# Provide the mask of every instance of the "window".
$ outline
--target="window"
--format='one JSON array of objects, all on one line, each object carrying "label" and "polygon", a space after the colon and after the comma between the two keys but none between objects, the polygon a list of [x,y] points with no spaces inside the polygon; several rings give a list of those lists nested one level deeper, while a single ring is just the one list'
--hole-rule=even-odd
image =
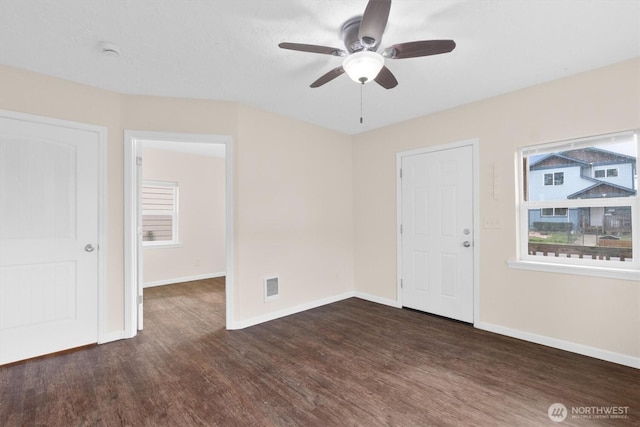
[{"label": "window", "polygon": [[557,173],[552,173],[544,174],[544,185],[562,185],[564,182],[564,173],[562,172],[555,172]]},{"label": "window", "polygon": [[618,169],[600,169],[594,171],[594,177],[596,178],[613,177],[618,177]]},{"label": "window", "polygon": [[568,213],[568,208],[542,208],[541,211],[541,216],[546,217],[567,217]]},{"label": "window", "polygon": [[[519,261],[556,264],[564,266],[595,266],[640,273],[640,249],[637,219],[640,211],[637,168],[638,140],[636,131],[600,136],[523,148],[519,150],[521,164],[519,180],[521,184],[519,190]],[[606,177],[616,180],[595,180]]]},{"label": "window", "polygon": [[142,187],[142,225],[143,245],[148,246],[158,246],[178,243],[177,237],[178,211],[178,183],[174,182],[154,181],[144,181]]}]

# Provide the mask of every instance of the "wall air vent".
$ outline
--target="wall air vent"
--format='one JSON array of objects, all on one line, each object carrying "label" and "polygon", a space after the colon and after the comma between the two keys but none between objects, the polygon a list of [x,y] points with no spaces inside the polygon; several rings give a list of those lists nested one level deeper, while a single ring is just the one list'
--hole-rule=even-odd
[{"label": "wall air vent", "polygon": [[265,303],[272,300],[278,298],[279,294],[279,278],[277,277],[264,278],[264,287]]}]

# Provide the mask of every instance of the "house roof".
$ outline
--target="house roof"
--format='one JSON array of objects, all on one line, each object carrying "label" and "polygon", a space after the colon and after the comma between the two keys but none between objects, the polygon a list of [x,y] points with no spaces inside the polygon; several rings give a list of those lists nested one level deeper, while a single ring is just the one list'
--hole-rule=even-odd
[{"label": "house roof", "polygon": [[[345,21],[364,12],[366,0],[313,0],[171,1],[147,0],[125,1],[85,0],[0,0],[0,63],[120,93],[229,101],[255,107],[350,134],[359,133],[628,60],[640,57],[640,2],[635,0],[481,1],[457,0],[393,1],[381,48],[415,40],[454,39],[457,47],[449,54],[384,62],[400,83],[389,91],[373,83],[362,87],[344,75],[315,90],[308,85],[326,72],[342,65],[339,57],[278,49],[278,42],[298,42],[343,48],[339,30]],[[101,41],[115,43],[120,49],[119,57],[103,55],[97,44]],[[361,88],[364,123],[359,122]]]},{"label": "house roof", "polygon": [[582,199],[620,197],[630,197],[636,195],[636,191],[628,188],[609,183],[599,182],[566,197],[569,199]]},{"label": "house roof", "polygon": [[530,165],[530,170],[538,170],[551,168],[555,168],[579,166],[598,166],[615,164],[636,163],[636,158],[634,157],[594,147],[586,147],[588,148],[575,149],[556,153],[552,153],[538,160]]}]

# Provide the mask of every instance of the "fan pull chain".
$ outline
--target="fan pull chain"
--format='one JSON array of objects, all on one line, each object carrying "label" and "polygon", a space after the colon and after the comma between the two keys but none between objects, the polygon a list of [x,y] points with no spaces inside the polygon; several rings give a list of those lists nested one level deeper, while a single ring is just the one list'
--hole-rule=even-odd
[{"label": "fan pull chain", "polygon": [[362,82],[360,88],[360,123],[363,124],[363,90],[364,82]]}]

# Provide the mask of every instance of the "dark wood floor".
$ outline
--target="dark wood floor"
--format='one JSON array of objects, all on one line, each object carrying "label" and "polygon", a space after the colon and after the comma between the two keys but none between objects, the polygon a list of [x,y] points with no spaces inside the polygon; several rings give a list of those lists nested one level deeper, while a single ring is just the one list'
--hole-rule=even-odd
[{"label": "dark wood floor", "polygon": [[[135,338],[0,368],[0,426],[72,426],[93,425],[116,426],[435,426],[640,425],[640,371],[633,369],[477,330],[468,325],[407,310],[395,309],[355,299],[351,299],[239,331],[224,330],[224,281],[215,279],[147,289],[145,293],[145,330]],[[551,423],[546,411],[555,402],[571,407],[629,406],[627,419],[579,419],[569,416],[563,423]]]}]

